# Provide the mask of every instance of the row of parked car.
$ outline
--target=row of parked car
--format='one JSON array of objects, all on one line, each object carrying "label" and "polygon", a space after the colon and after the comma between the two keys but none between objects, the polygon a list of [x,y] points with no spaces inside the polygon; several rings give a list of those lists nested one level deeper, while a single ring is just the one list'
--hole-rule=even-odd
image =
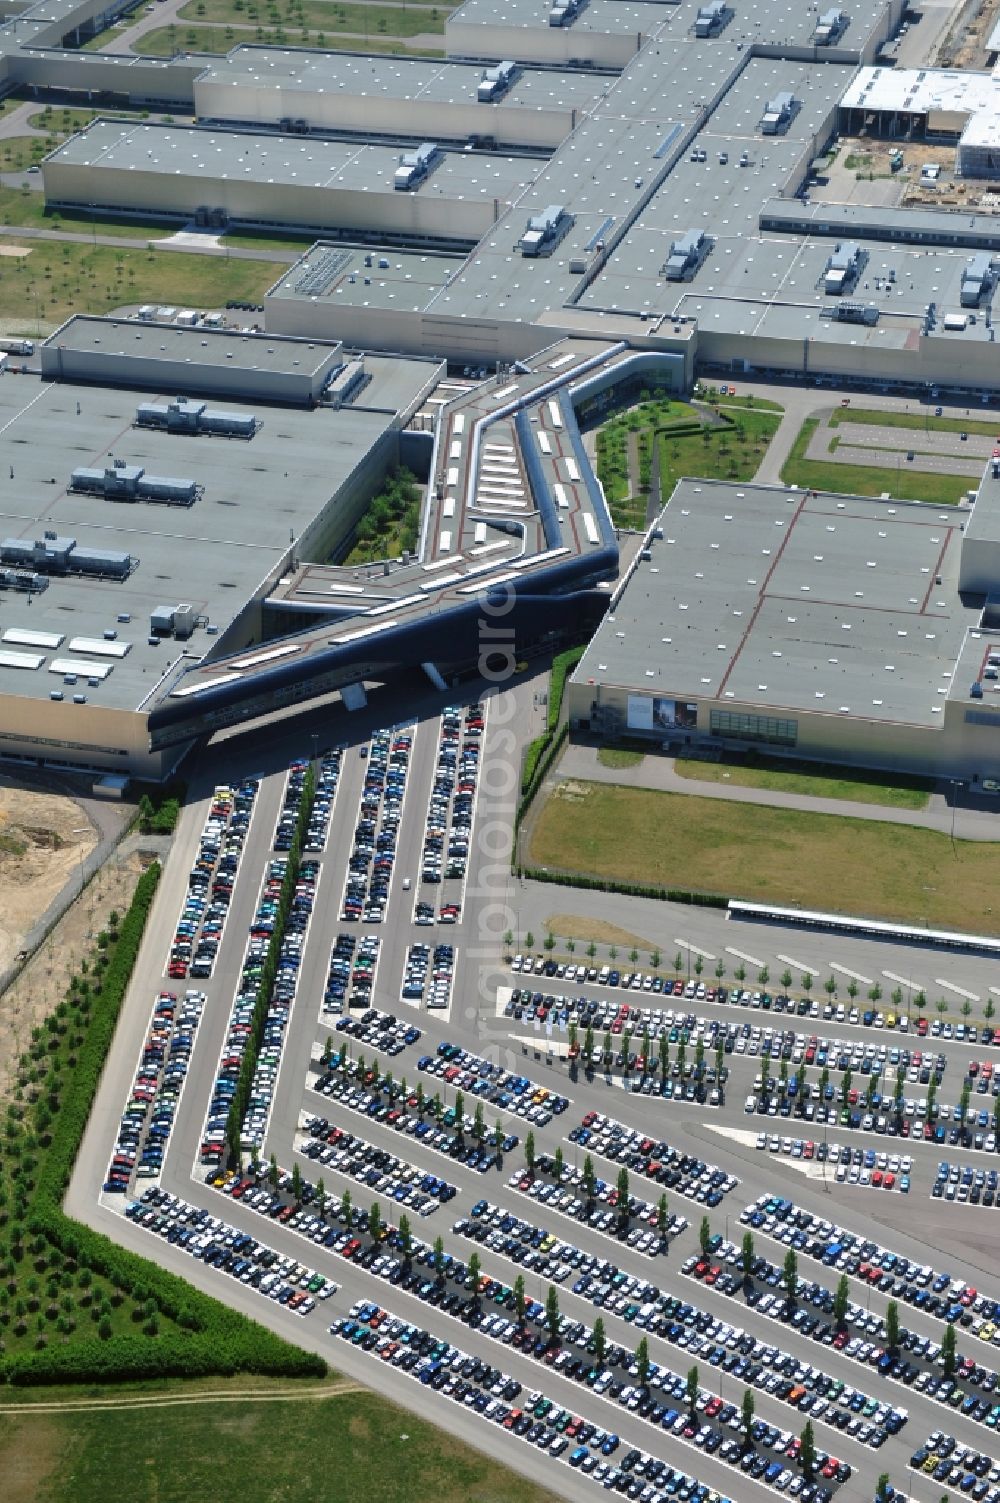
[{"label": "row of parked car", "polygon": [[313,803],[303,840],[303,849],[306,854],[321,855],[325,849],[343,762],[343,748],[335,748],[324,753],[319,761],[316,773]]},{"label": "row of parked car", "polygon": [[740,1180],[735,1175],[691,1155],[682,1153],[662,1139],[657,1140],[605,1114],[591,1111],[583,1117],[580,1127],[569,1133],[571,1139],[653,1180],[674,1192],[712,1208],[721,1204],[724,1197],[738,1186]]},{"label": "row of parked car", "polygon": [[103,1189],[109,1193],[126,1194],[134,1177],[157,1177],[160,1173],[187,1070],[197,1028],[205,1000],[205,993],[189,989],[181,1002],[175,993],[163,990],[157,996],[128,1101],[124,1108]]},{"label": "row of parked car", "polygon": [[479,1100],[520,1116],[536,1126],[546,1126],[554,1116],[561,1115],[569,1106],[568,1098],[536,1083],[525,1075],[513,1072],[472,1052],[457,1044],[446,1041],[439,1044],[434,1055],[424,1055],[417,1061],[417,1069]]},{"label": "row of parked car", "polygon": [[949,1486],[978,1503],[1000,1503],[1000,1461],[993,1455],[959,1443],[952,1435],[935,1430],[910,1458],[910,1466],[940,1485]]},{"label": "row of parked car", "polygon": [[[446,707],[442,712],[437,760],[429,800],[423,844],[421,878],[424,883],[439,884],[444,880],[462,881],[466,874],[475,804],[481,741],[484,725],[482,708],[476,703],[463,711],[458,707]],[[457,905],[448,905],[442,912],[455,912],[450,921],[455,922]]]},{"label": "row of parked car", "polygon": [[316,1300],[329,1298],[339,1287],[334,1281],[272,1249],[224,1220],[158,1187],[149,1186],[137,1201],[131,1202],[126,1209],[128,1219],[184,1250],[207,1266],[216,1268],[264,1296],[304,1317],[316,1308]]},{"label": "row of parked car", "polygon": [[824,1001],[807,995],[795,997],[786,994],[709,984],[699,980],[661,977],[658,973],[621,971],[607,965],[557,961],[551,956],[517,954],[511,960],[512,969],[517,972],[664,996],[675,996],[844,1023],[975,1044],[1000,1045],[1000,1026],[991,1024],[952,1023],[920,1016],[916,1019],[895,1009],[885,1010],[873,1005],[860,1007],[831,999]]},{"label": "row of parked car", "polygon": [[[852,1148],[833,1143],[827,1144],[796,1138],[758,1133],[756,1140],[756,1150],[785,1155],[797,1160],[831,1163],[831,1176],[836,1182],[861,1187],[909,1193],[912,1162],[909,1156],[893,1155],[897,1168],[889,1168],[889,1155],[876,1153],[874,1149]],[[903,1172],[900,1167],[905,1161],[907,1167]]]},{"label": "row of parked car", "polygon": [[669,1221],[666,1236],[658,1228],[658,1211],[655,1205],[631,1193],[624,1201],[615,1186],[596,1176],[589,1194],[584,1182],[583,1171],[563,1164],[561,1177],[556,1177],[556,1165],[552,1155],[540,1154],[533,1168],[515,1171],[508,1180],[508,1186],[538,1203],[589,1226],[594,1230],[622,1242],[648,1257],[654,1258],[668,1251]]},{"label": "row of parked car", "polygon": [[[292,1006],[296,995],[300,970],[313,911],[320,870],[318,858],[311,856],[300,861],[291,903],[285,918],[277,959],[277,972],[269,998],[252,1081],[249,1101],[242,1125],[241,1142],[251,1150],[259,1150],[264,1142]],[[282,820],[292,815],[298,823],[304,798],[307,763],[297,760],[291,764],[288,774]],[[271,933],[266,940],[251,933],[251,951],[263,965],[271,941]]]},{"label": "row of parked car", "polygon": [[[838,1328],[831,1318],[834,1307],[833,1289],[817,1281],[799,1280],[795,1300],[789,1301],[786,1289],[780,1295],[761,1292],[754,1285],[746,1301],[769,1318],[791,1324],[805,1336],[842,1352],[846,1357],[875,1368],[881,1378],[890,1380],[959,1410],[970,1419],[995,1430],[1000,1424],[1000,1403],[994,1401],[1000,1386],[1000,1376],[969,1358],[959,1358],[954,1375],[937,1370],[942,1364],[942,1345],[914,1332],[901,1332],[898,1348],[890,1351],[884,1325],[877,1317],[873,1333],[870,1314],[856,1305],[850,1306],[844,1324]],[[775,1287],[784,1283],[783,1269],[765,1259],[758,1260],[765,1282]],[[735,1298],[744,1281],[731,1279],[715,1286]],[[739,1261],[740,1252],[731,1243],[724,1249],[731,1262]],[[804,1306],[811,1305],[821,1314],[814,1314]],[[895,1411],[905,1417],[905,1408]]]},{"label": "row of parked car", "polygon": [[187,891],[169,953],[167,971],[170,979],[183,979],[189,975],[204,978],[212,975],[259,786],[256,779],[246,779],[236,790],[224,784],[216,787],[188,879]]},{"label": "row of parked car", "polygon": [[375,1047],[394,1058],[407,1046],[417,1043],[422,1036],[421,1030],[410,1022],[374,1008],[369,1008],[358,1017],[345,1017],[338,1020],[335,1031],[344,1034],[357,1043]]},{"label": "row of parked car", "polygon": [[361,749],[367,763],[352,851],[349,859],[340,915],[341,921],[379,923],[384,920],[388,899],[413,740],[412,726],[397,730],[379,730],[374,733],[368,746]]},{"label": "row of parked car", "polygon": [[453,946],[441,942],[433,947],[421,942],[415,942],[408,949],[404,974],[401,986],[401,1000],[425,1004],[428,1009],[448,1010],[450,1004],[455,970],[455,951]]},{"label": "row of parked car", "polygon": [[371,999],[380,950],[380,938],[378,934],[367,934],[359,938],[353,934],[343,932],[337,935],[332,946],[322,1010],[326,1016],[343,1014],[345,1000],[348,1007],[368,1007]]},{"label": "row of parked car", "polygon": [[[620,1269],[611,1261],[583,1251],[545,1228],[521,1217],[502,1206],[480,1199],[475,1202],[468,1217],[459,1218],[452,1229],[456,1234],[465,1236],[553,1283],[562,1284],[576,1272],[573,1293],[587,1293],[590,1287],[600,1291],[601,1299],[592,1298],[592,1303],[605,1305],[628,1320],[632,1299],[644,1301],[653,1287],[643,1280]],[[686,1217],[668,1214],[663,1231],[659,1233],[661,1241],[677,1236],[687,1227]]]},{"label": "row of parked car", "polygon": [[453,1108],[441,1108],[439,1119],[433,1103],[419,1098],[415,1091],[404,1095],[400,1083],[370,1067],[360,1082],[335,1068],[322,1072],[316,1079],[312,1087],[326,1098],[373,1120],[381,1121],[395,1130],[420,1142],[427,1147],[485,1173],[500,1164],[503,1153],[513,1151],[519,1141],[516,1135],[502,1132],[498,1144],[495,1133],[485,1133],[482,1141],[462,1123],[460,1131]]},{"label": "row of parked car", "polygon": [[455,1197],[456,1188],[442,1177],[427,1172],[403,1158],[367,1141],[359,1135],[337,1127],[324,1117],[313,1117],[305,1124],[309,1139],[301,1149],[304,1156],[355,1180],[374,1195],[383,1197],[395,1206],[426,1216]]},{"label": "row of parked car", "polygon": [[977,1288],[927,1264],[922,1265],[844,1227],[801,1208],[790,1198],[763,1194],[740,1213],[741,1223],[762,1231],[838,1273],[853,1276],[897,1301],[902,1300],[931,1316],[954,1323],[984,1341],[1000,1346],[1000,1301],[980,1293]]},{"label": "row of parked car", "polygon": [[1000,1188],[998,1184],[998,1172],[994,1169],[986,1170],[971,1165],[941,1161],[938,1165],[930,1197],[967,1204],[980,1205],[984,1208],[1000,1207]]}]

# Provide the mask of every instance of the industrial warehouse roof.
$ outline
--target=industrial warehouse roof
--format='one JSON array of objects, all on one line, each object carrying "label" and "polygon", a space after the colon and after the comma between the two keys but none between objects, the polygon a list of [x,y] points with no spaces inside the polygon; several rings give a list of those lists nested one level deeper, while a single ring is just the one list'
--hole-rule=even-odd
[{"label": "industrial warehouse roof", "polygon": [[[51,153],[46,162],[120,172],[152,173],[198,180],[205,179],[319,189],[352,190],[361,193],[394,193],[393,177],[402,153],[396,148],[231,130],[127,123],[99,119]],[[518,195],[535,177],[538,163],[533,159],[481,152],[446,151],[426,178],[413,190],[423,197],[450,199],[485,198],[507,201]]]},{"label": "industrial warehouse roof", "polygon": [[663,536],[651,543],[651,559],[640,563],[613,612],[603,622],[575,673],[576,680],[616,685],[638,692],[746,705],[771,713],[811,712],[932,727],[942,724],[943,709],[967,631],[978,623],[980,611],[963,605],[957,590],[963,512],[928,505],[687,479],[678,485],[660,520]]},{"label": "industrial warehouse roof", "polygon": [[46,348],[91,352],[106,357],[118,356],[138,360],[176,361],[225,371],[233,368],[289,374],[314,375],[337,361],[338,344],[270,334],[246,334],[233,330],[182,327],[129,320],[74,315],[48,338]]},{"label": "industrial warehouse roof", "polygon": [[985,110],[996,113],[1000,110],[1000,82],[989,73],[952,69],[905,69],[866,67],[860,69],[844,95],[842,103],[845,108],[920,114],[936,111],[972,114]]},{"label": "industrial warehouse roof", "polygon": [[270,296],[281,298],[306,298],[317,301],[329,299],[345,306],[391,308],[403,311],[421,311],[435,294],[464,265],[465,257],[459,254],[402,252],[389,249],[374,251],[319,242],[271,289]]},{"label": "industrial warehouse roof", "polygon": [[[153,691],[161,675],[184,649],[197,659],[220,645],[223,633],[356,467],[361,456],[394,421],[394,414],[355,406],[306,412],[235,402],[224,396],[208,405],[256,415],[261,425],[250,441],[179,435],[131,427],[142,394],[9,375],[0,380],[0,468],[5,480],[0,505],[0,537],[35,541],[47,531],[76,539],[79,546],[129,554],[139,562],[126,580],[50,576],[48,588],[33,597],[16,590],[0,590],[0,629],[15,628],[100,640],[109,629],[133,647],[98,686],[76,685],[92,705],[134,709]],[[102,468],[114,458],[145,467],[147,474],[192,479],[205,490],[191,507],[110,501],[101,496],[66,492],[73,469]],[[366,358],[374,379],[360,399],[366,402],[378,389],[404,406],[415,401],[432,370],[426,362]],[[150,611],[160,604],[190,603],[218,629],[217,637],[199,629],[187,643],[148,644]],[[0,665],[0,692],[44,699],[63,682],[44,665],[35,671]],[[145,397],[169,401],[177,394],[148,391]],[[131,622],[117,624],[118,614],[130,614]]]},{"label": "industrial warehouse roof", "polygon": [[[279,90],[380,97],[403,101],[416,99],[447,103],[477,103],[477,90],[485,65],[465,62],[373,56],[249,46],[236,47],[227,58],[207,66],[197,83],[230,85],[245,88],[259,83]],[[590,104],[600,91],[601,81],[586,73],[571,70],[523,67],[509,90],[492,108],[521,107],[567,111]],[[482,105],[485,133],[491,106]]]}]

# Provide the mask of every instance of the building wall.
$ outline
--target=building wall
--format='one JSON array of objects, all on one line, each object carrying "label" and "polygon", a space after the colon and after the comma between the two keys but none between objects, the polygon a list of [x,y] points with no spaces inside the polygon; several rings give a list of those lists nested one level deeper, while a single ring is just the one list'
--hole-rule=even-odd
[{"label": "building wall", "polygon": [[[64,763],[156,780],[168,771],[178,752],[169,755],[150,753],[145,713],[105,708],[94,704],[76,705],[70,697],[62,701],[6,695],[0,696],[0,756],[26,758],[37,762]],[[55,675],[49,675],[55,687],[59,681]]]},{"label": "building wall", "polygon": [[544,64],[586,63],[600,67],[624,68],[645,40],[641,33],[601,33],[573,24],[564,27],[534,26],[477,25],[464,22],[459,18],[446,21],[445,35],[447,52],[454,57],[499,60],[510,58]]},{"label": "building wall", "polygon": [[10,59],[10,76],[25,85],[68,90],[89,97],[104,94],[127,98],[137,105],[161,103],[192,108],[194,98],[194,79],[204,70],[206,59],[170,61],[128,59],[126,63],[94,53],[71,50],[62,52],[40,48],[36,51],[19,52]]},{"label": "building wall", "polygon": [[[57,343],[43,345],[41,352],[42,375],[47,378],[166,392],[179,391],[251,401],[255,399],[288,405],[309,406],[320,394],[331,369],[341,361],[337,350],[331,349],[329,358],[315,372],[305,371],[301,373],[248,369],[235,364],[225,369],[191,362],[129,357],[111,350],[105,353],[90,349],[78,350]],[[310,365],[315,353],[310,352]]]},{"label": "building wall", "polygon": [[230,178],[175,176],[167,169],[149,172],[101,165],[76,165],[55,155],[43,164],[42,172],[47,202],[56,205],[124,210],[144,214],[176,215],[189,220],[199,208],[221,209],[231,221],[307,228],[312,230],[372,232],[434,240],[446,237],[473,242],[485,236],[507,203],[491,197],[443,198],[429,191],[397,192],[387,183],[374,185],[377,191],[365,192],[354,188],[303,186]]},{"label": "building wall", "polygon": [[461,101],[403,100],[385,95],[281,88],[251,83],[230,84],[209,80],[194,83],[194,109],[200,119],[277,126],[282,118],[305,119],[313,130],[347,130],[361,134],[400,133],[432,140],[464,140],[473,135],[493,138],[509,145],[555,148],[576,124],[576,110],[553,107],[532,108]]},{"label": "building wall", "polygon": [[[940,727],[876,721],[848,715],[822,714],[767,705],[698,699],[690,694],[676,694],[678,701],[697,704],[696,727],[641,731],[627,725],[629,695],[643,692],[579,679],[575,674],[567,686],[567,712],[572,729],[584,724],[613,738],[628,734],[658,743],[669,741],[740,751],[751,747],[771,755],[865,767],[929,777],[952,777],[972,780],[1000,776],[1000,709],[996,726],[968,723],[967,710],[981,710],[981,702],[946,700]],[[797,735],[792,746],[711,733],[712,710],[795,721]],[[669,698],[670,690],[665,687],[657,692]]]}]

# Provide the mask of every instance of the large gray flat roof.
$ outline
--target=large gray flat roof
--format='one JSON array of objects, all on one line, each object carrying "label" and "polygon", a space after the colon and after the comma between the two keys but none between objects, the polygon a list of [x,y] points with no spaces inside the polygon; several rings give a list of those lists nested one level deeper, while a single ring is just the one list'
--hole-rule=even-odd
[{"label": "large gray flat roof", "polygon": [[[200,76],[199,82],[232,85],[235,89],[255,84],[292,91],[388,97],[397,100],[429,100],[444,103],[476,103],[482,65],[460,61],[312,52],[247,45],[235,48],[226,59],[211,63]],[[599,93],[601,81],[586,73],[571,70],[524,67],[508,92],[494,105],[482,107],[485,122],[491,109],[518,107],[562,109],[567,112],[590,104]]]},{"label": "large gray flat roof", "polygon": [[[75,538],[80,546],[127,552],[140,562],[126,581],[50,577],[49,587],[31,601],[21,592],[0,592],[1,626],[96,638],[112,627],[133,646],[98,687],[83,687],[91,704],[136,709],[180,648],[176,643],[148,646],[150,611],[159,604],[191,603],[220,629],[218,638],[199,630],[185,646],[198,657],[208,653],[287,551],[292,537],[300,537],[357,465],[360,456],[393,421],[393,414],[353,408],[307,412],[220,400],[209,405],[257,415],[263,424],[250,442],[170,434],[131,426],[140,399],[170,400],[176,392],[135,394],[101,387],[42,382],[30,376],[0,378],[0,469],[6,478],[0,504],[0,535],[32,541],[48,530]],[[66,491],[72,469],[102,467],[113,457],[144,466],[148,474],[193,479],[205,492],[190,508],[143,503],[125,504]],[[44,665],[36,672],[0,666],[0,692],[45,699],[62,681]],[[429,376],[426,363],[392,360],[382,395],[401,396],[400,386],[409,370],[408,401],[412,401]],[[116,625],[118,613],[131,613],[131,623]],[[372,363],[377,389],[382,361]]]},{"label": "large gray flat roof", "polygon": [[[197,180],[226,180],[311,188],[394,194],[393,177],[402,155],[398,148],[243,131],[129,123],[100,118],[54,151],[47,160],[61,164],[110,171],[152,173]],[[534,159],[482,152],[445,151],[428,177],[415,189],[421,196],[444,199],[497,198],[504,202],[518,195],[534,179],[539,165]]]},{"label": "large gray flat roof", "polygon": [[775,711],[809,711],[934,727],[942,722],[944,701],[967,630],[978,622],[980,610],[962,605],[957,591],[963,510],[769,487],[689,480],[680,482],[661,518],[664,537],[651,543],[651,562],[640,563],[613,615],[604,620],[576,671],[576,677],[650,693],[753,705]]},{"label": "large gray flat roof", "polygon": [[76,314],[51,335],[45,345],[77,351],[92,351],[103,356],[123,356],[131,359],[177,361],[226,372],[236,367],[244,370],[313,375],[334,362],[339,346],[328,341],[314,341],[272,334],[244,334],[238,331],[182,327]]}]

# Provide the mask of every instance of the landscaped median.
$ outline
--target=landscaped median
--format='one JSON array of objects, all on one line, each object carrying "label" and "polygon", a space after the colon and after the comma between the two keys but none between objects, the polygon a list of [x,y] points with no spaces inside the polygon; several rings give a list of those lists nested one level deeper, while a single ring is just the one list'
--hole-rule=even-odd
[{"label": "landscaped median", "polygon": [[154,863],[141,877],[128,913],[101,935],[59,1007],[34,1034],[19,1067],[14,1096],[5,1114],[0,1162],[0,1381],[15,1384],[85,1383],[250,1372],[287,1376],[320,1376],[326,1373],[325,1362],[292,1346],[169,1273],[66,1216],[62,1206],[154,898],[161,869]]},{"label": "landscaped median", "polygon": [[833,816],[564,778],[534,815],[524,856],[525,868],[544,868],[548,880],[571,880],[584,873],[586,885],[676,889],[904,921],[944,929],[995,934],[999,922],[993,906],[1000,875],[1000,846],[993,842],[951,840],[947,834],[905,824]]},{"label": "landscaped median", "polygon": [[[898,465],[867,465],[837,462],[835,449],[831,448],[829,459],[820,460],[807,457],[812,441],[824,422],[822,418],[812,417],[804,421],[780,473],[784,484],[844,495],[856,495],[920,501],[936,504],[957,504],[970,486],[969,477],[920,470],[918,461],[910,462],[903,459],[904,447],[900,449]],[[925,421],[917,419],[911,424],[923,431]],[[846,422],[857,415],[846,412],[841,414]],[[837,414],[830,418],[831,426],[836,422]],[[908,426],[895,422],[888,426]],[[898,417],[906,414],[885,414]]]}]

